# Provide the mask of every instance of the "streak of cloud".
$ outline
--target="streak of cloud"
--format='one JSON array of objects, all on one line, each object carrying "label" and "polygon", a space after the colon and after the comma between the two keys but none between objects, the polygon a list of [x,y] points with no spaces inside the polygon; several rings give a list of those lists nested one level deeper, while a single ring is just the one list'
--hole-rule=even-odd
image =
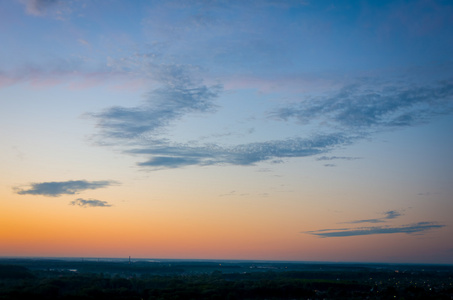
[{"label": "streak of cloud", "polygon": [[316,158],[317,161],[321,161],[328,160],[328,161],[333,160],[354,160],[363,159],[360,157],[355,157],[337,156],[323,156]]},{"label": "streak of cloud", "polygon": [[341,224],[350,224],[369,223],[382,223],[388,221],[386,220],[394,219],[402,215],[400,212],[394,210],[390,210],[383,213],[385,216],[381,218],[367,219],[356,220],[348,222],[344,222]]},{"label": "streak of cloud", "polygon": [[418,223],[394,227],[390,226],[383,226],[365,227],[353,228],[331,229],[325,229],[310,231],[302,232],[309,234],[321,237],[321,238],[336,237],[343,237],[360,236],[367,235],[386,234],[407,233],[405,234],[421,233],[425,231],[433,229],[438,229],[446,226],[432,222],[418,222]]},{"label": "streak of cloud", "polygon": [[113,206],[106,201],[104,201],[93,199],[85,199],[79,198],[75,200],[74,200],[69,203],[70,205],[84,207],[84,208],[91,207],[109,207]]},{"label": "streak of cloud", "polygon": [[138,164],[140,166],[144,166],[166,168],[172,168],[193,165],[202,165],[200,166],[225,164],[247,166],[253,165],[259,162],[279,158],[305,157],[323,153],[338,145],[351,143],[351,139],[337,134],[330,134],[332,135],[318,136],[304,139],[300,138],[296,138],[255,143],[243,144],[231,147],[212,146],[197,147],[186,145],[170,145],[165,142],[161,142],[161,144],[151,143],[147,146],[128,150],[128,153],[137,154],[144,154],[152,156],[149,160]]},{"label": "streak of cloud", "polygon": [[32,183],[29,188],[23,188],[15,187],[14,189],[17,194],[22,195],[40,195],[52,197],[58,197],[65,194],[70,195],[77,194],[82,191],[87,190],[92,190],[107,187],[118,183],[114,181],[99,181],[73,180],[68,181],[58,182],[52,182]]}]

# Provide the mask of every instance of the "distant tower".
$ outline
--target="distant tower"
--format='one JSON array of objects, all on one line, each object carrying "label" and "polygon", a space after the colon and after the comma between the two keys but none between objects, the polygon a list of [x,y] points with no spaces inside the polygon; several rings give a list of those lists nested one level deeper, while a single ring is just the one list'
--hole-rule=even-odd
[{"label": "distant tower", "polygon": [[129,264],[131,264],[131,256],[129,256]]}]

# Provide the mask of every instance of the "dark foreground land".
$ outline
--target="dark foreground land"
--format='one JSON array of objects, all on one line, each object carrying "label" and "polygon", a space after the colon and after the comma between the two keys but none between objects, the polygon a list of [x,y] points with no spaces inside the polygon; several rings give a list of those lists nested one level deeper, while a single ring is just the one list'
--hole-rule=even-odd
[{"label": "dark foreground land", "polygon": [[0,259],[0,299],[142,299],[146,300],[151,299],[453,299],[453,266],[425,265],[297,263],[285,262],[180,261],[170,260],[157,261],[141,260],[126,260],[68,259]]}]

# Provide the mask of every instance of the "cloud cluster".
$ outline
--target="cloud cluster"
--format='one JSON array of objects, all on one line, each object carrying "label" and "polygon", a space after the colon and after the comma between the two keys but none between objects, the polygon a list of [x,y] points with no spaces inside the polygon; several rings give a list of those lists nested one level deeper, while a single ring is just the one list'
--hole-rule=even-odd
[{"label": "cloud cluster", "polygon": [[[304,128],[304,134],[288,136],[283,133],[281,138],[269,137],[268,141],[258,140],[226,147],[217,143],[201,143],[201,137],[195,142],[180,143],[168,139],[167,129],[179,120],[192,114],[213,113],[222,108],[215,101],[226,93],[222,84],[206,84],[202,77],[207,78],[204,66],[213,66],[218,64],[205,64],[204,59],[210,61],[207,57],[200,60],[192,60],[191,52],[202,53],[208,56],[211,51],[200,51],[200,44],[186,41],[182,52],[175,56],[172,47],[180,44],[179,34],[184,35],[181,28],[170,27],[180,33],[168,40],[162,37],[167,42],[157,43],[146,51],[119,58],[109,58],[108,65],[112,71],[148,79],[152,88],[142,104],[130,107],[120,106],[110,107],[98,113],[90,114],[96,119],[99,130],[99,140],[102,144],[119,145],[125,148],[125,153],[139,154],[147,159],[138,163],[140,167],[154,168],[176,168],[194,165],[204,166],[218,164],[247,165],[289,157],[304,157],[327,153],[338,147],[369,137],[375,132],[416,125],[428,121],[435,116],[453,113],[453,84],[452,80],[415,82],[419,79],[401,79],[397,80],[368,78],[338,80],[323,91],[323,96],[315,96],[319,91],[299,93],[287,85],[297,85],[292,80],[292,74],[276,74],[270,77],[272,83],[278,82],[278,95],[290,93],[295,102],[268,110],[268,115],[260,116],[268,122],[289,122],[294,120]],[[245,64],[259,59],[255,57],[246,60],[243,47],[235,47],[233,59]],[[210,43],[213,36],[207,33],[198,42],[209,42],[209,46],[219,45],[228,49],[229,44],[220,41],[216,34],[215,43]],[[352,160],[356,158],[324,156],[318,160],[330,160],[337,159]],[[210,21],[204,17],[195,22],[205,29],[210,28],[205,23]],[[272,49],[269,45],[262,47],[258,44],[259,50],[249,51],[256,56],[264,52],[261,48]],[[222,72],[230,69],[230,64],[222,60]],[[257,83],[250,79],[246,89],[256,88]],[[240,77],[244,70],[236,66],[233,71]],[[280,51],[270,55],[274,60],[283,56]],[[255,68],[252,77],[259,78]],[[249,43],[241,35],[238,40]],[[272,66],[267,65],[265,70],[273,70]],[[160,25],[154,23],[153,30]],[[306,128],[311,128],[308,134]]]},{"label": "cloud cluster", "polygon": [[91,114],[97,121],[97,126],[100,130],[99,138],[100,144],[113,144],[126,146],[124,153],[144,155],[148,159],[137,164],[142,167],[148,167],[153,169],[176,168],[192,165],[204,166],[217,164],[250,165],[263,161],[294,157],[305,157],[325,153],[337,146],[351,143],[358,136],[339,132],[320,133],[305,137],[290,137],[279,140],[271,140],[263,142],[253,142],[231,146],[225,146],[214,144],[177,143],[162,137],[166,128],[174,122],[190,113],[214,113],[217,107],[214,101],[221,95],[223,88],[219,84],[210,86],[204,85],[192,66],[158,63],[157,55],[138,55],[124,59],[111,61],[110,66],[120,72],[133,68],[160,86],[147,94],[147,99],[143,104],[133,107],[111,107],[97,114]]},{"label": "cloud cluster", "polygon": [[[120,107],[113,107],[95,116],[103,138],[126,144],[136,144],[124,152],[150,156],[147,161],[138,163],[138,166],[156,168],[176,168],[191,165],[210,165],[217,164],[250,165],[263,161],[292,157],[303,157],[326,153],[338,146],[343,146],[370,136],[373,132],[408,126],[413,126],[427,121],[434,116],[453,112],[453,83],[444,81],[424,86],[378,86],[372,87],[368,84],[347,86],[332,96],[317,98],[310,98],[275,110],[270,113],[272,119],[282,121],[296,120],[303,125],[315,122],[319,123],[317,132],[308,137],[294,137],[263,142],[254,142],[227,147],[213,144],[200,145],[190,144],[181,144],[160,138],[163,129],[173,121],[191,112],[212,112],[215,106],[213,102],[219,95],[222,86],[208,87],[204,85],[194,86],[190,76],[178,68],[159,76],[159,80],[165,79],[164,86],[150,93],[148,101],[143,105],[130,108]],[[358,157],[322,156],[316,160],[332,160],[336,159],[353,160]]]},{"label": "cloud cluster", "polygon": [[[303,72],[303,62],[317,61],[321,70],[329,64],[329,59],[324,63],[323,56],[311,55],[313,48],[307,47],[312,42],[315,46],[322,33],[333,34],[328,30],[324,30],[323,21],[309,19],[298,25],[286,19],[287,9],[303,6],[305,1],[287,2],[269,1],[228,4],[211,1],[194,1],[189,5],[183,1],[158,1],[150,4],[152,8],[141,23],[146,34],[153,37],[146,50],[119,57],[111,51],[107,59],[107,65],[101,68],[103,72],[88,74],[83,63],[78,61],[76,66],[59,66],[64,72],[44,68],[35,75],[28,69],[16,74],[0,74],[0,85],[25,80],[34,82],[45,77],[56,81],[65,76],[70,77],[80,74],[86,85],[99,80],[121,76],[146,81],[150,86],[150,92],[142,104],[130,107],[121,106],[109,107],[102,111],[90,115],[96,119],[99,132],[98,139],[104,144],[118,144],[127,148],[126,153],[141,153],[147,158],[139,166],[153,168],[173,168],[195,165],[221,164],[248,165],[262,161],[291,157],[304,157],[328,152],[353,140],[366,137],[377,131],[415,125],[425,122],[434,116],[452,112],[453,83],[449,80],[434,83],[410,84],[403,82],[379,82],[374,79],[364,79],[332,84],[343,87],[328,95],[316,96],[305,93],[309,90],[318,93],[311,86],[302,95],[291,95],[292,100],[298,97],[299,101],[272,110],[270,114],[272,121],[296,121],[300,125],[312,124],[317,128],[307,135],[273,137],[263,142],[252,141],[248,144],[234,146],[182,144],[167,140],[162,141],[168,127],[189,114],[198,113],[212,113],[217,109],[216,100],[223,95],[224,89],[221,84],[205,84],[198,74],[212,68],[214,75],[210,78],[222,78],[226,81],[250,78],[249,83],[241,82],[241,86],[250,89],[258,88],[256,79],[266,79],[266,86],[273,85],[272,89],[285,96],[300,88],[300,83],[293,80]],[[71,4],[58,0],[18,0],[25,4],[28,14],[42,15],[54,8],[59,10]],[[337,136],[337,144],[329,143],[323,148],[316,144],[317,140],[326,136]],[[436,8],[433,12],[440,17],[441,22],[436,25],[449,23],[447,10]],[[424,9],[417,10],[420,15],[431,19],[433,11],[428,4],[430,14]],[[284,37],[297,35],[305,37],[299,42]],[[76,42],[86,45],[93,42],[79,37]],[[298,145],[299,149],[288,150],[288,142]],[[358,50],[346,43],[348,47],[341,50]],[[310,141],[315,141],[313,149],[306,145]],[[180,154],[173,154],[175,147]],[[405,17],[414,17],[406,12]],[[230,19],[234,15],[235,23]]]},{"label": "cloud cluster", "polygon": [[75,200],[74,200],[69,203],[70,205],[84,207],[84,208],[91,207],[109,207],[113,206],[106,201],[104,201],[93,199],[85,199],[79,198]]},{"label": "cloud cluster", "polygon": [[308,137],[297,137],[261,142],[254,142],[227,147],[214,144],[197,145],[176,143],[162,138],[165,128],[185,115],[192,113],[213,113],[217,107],[215,101],[220,95],[223,89],[221,85],[204,85],[192,66],[164,64],[158,62],[155,55],[136,55],[136,56],[110,63],[112,67],[121,72],[127,69],[139,69],[143,76],[148,76],[153,82],[158,83],[159,87],[151,91],[143,104],[133,107],[111,107],[98,114],[91,114],[97,121],[97,125],[100,130],[99,140],[104,144],[109,142],[129,147],[123,152],[137,155],[148,156],[147,160],[138,163],[139,166],[156,169],[167,168],[177,168],[192,165],[204,166],[217,164],[250,165],[267,160],[294,157],[304,157],[323,153],[340,144],[350,143],[353,138],[339,133],[319,134]]},{"label": "cloud cluster", "polygon": [[118,183],[114,181],[97,181],[75,180],[69,180],[71,181],[56,182],[52,182],[32,183],[29,188],[25,188],[15,187],[14,189],[17,194],[22,195],[40,195],[52,197],[58,197],[65,194],[70,195],[77,194],[82,191],[87,190],[92,190],[107,187]]}]

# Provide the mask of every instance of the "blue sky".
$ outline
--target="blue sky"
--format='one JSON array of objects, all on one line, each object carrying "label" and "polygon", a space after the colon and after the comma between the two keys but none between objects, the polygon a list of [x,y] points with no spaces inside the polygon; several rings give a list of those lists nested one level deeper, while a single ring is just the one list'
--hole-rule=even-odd
[{"label": "blue sky", "polygon": [[[192,224],[223,228],[232,246],[242,244],[240,229],[227,229],[227,223],[235,220],[257,237],[256,247],[235,247],[231,258],[253,258],[253,251],[266,242],[280,246],[264,254],[256,250],[256,259],[351,260],[346,254],[324,253],[314,250],[328,246],[324,240],[375,238],[376,250],[361,259],[369,261],[453,262],[453,243],[446,241],[453,225],[447,216],[452,212],[453,88],[453,5],[448,1],[103,1],[17,0],[2,3],[0,13],[0,36],[2,40],[0,74],[1,124],[4,209],[20,215],[7,226],[13,226],[19,220],[22,206],[48,205],[55,216],[74,213],[78,206],[86,208],[76,214],[94,210],[104,211],[103,219],[131,208],[154,213],[200,216]],[[210,235],[205,233],[187,256],[227,258],[221,250],[209,249]],[[137,256],[182,256],[173,250],[178,235],[170,230],[173,240],[158,253],[145,248]],[[268,217],[268,223],[259,230],[243,213],[252,211]],[[379,246],[402,242],[398,253],[379,254]],[[432,240],[423,255],[410,250],[424,239]],[[13,243],[3,255],[18,253],[33,255]],[[280,228],[288,238],[279,244],[279,233],[269,228]],[[93,250],[85,255],[120,255],[116,252],[99,253]],[[303,251],[303,244],[310,240],[317,246]],[[40,254],[67,255],[72,253],[49,253],[39,250]],[[135,217],[123,213],[123,222]],[[162,219],[161,228],[171,225]],[[221,211],[234,214],[228,219]],[[397,240],[400,235],[410,240]]]}]

